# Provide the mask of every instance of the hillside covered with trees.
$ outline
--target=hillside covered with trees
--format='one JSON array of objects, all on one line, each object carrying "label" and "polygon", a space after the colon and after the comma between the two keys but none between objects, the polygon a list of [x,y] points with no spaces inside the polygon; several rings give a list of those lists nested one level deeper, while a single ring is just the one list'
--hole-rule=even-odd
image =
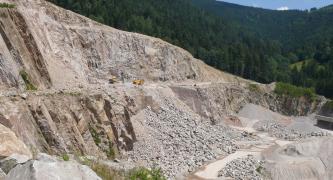
[{"label": "hillside covered with trees", "polygon": [[300,86],[314,87],[320,93],[329,97],[333,97],[333,18],[333,9],[328,7],[317,10],[307,11],[276,11],[242,6],[210,0],[82,0],[50,0],[51,2],[113,27],[128,31],[137,32],[157,37],[184,48],[190,52],[196,57],[215,67],[243,77],[265,83],[276,81],[289,82]]},{"label": "hillside covered with trees", "polygon": [[213,0],[192,0],[193,4],[199,8],[205,10],[223,18],[231,23],[236,24],[242,31],[255,33],[257,37],[265,38],[280,44],[281,55],[289,60],[289,64],[290,77],[289,82],[297,85],[309,87],[314,87],[318,93],[329,97],[333,97],[333,12],[333,5],[318,9],[314,8],[304,11],[297,10],[281,11],[270,10],[258,8],[242,6]]}]

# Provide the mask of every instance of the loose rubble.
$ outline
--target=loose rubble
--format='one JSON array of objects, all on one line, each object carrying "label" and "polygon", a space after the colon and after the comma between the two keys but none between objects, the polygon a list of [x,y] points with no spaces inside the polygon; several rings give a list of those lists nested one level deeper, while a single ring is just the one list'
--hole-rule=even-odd
[{"label": "loose rubble", "polygon": [[251,137],[246,137],[240,132],[228,128],[221,124],[211,125],[208,120],[204,121],[198,116],[186,113],[178,109],[169,100],[165,100],[165,105],[158,113],[154,113],[150,108],[144,109],[145,119],[145,123],[146,129],[149,129],[149,137],[145,137],[145,141],[135,143],[133,152],[132,150],[129,155],[132,160],[136,162],[145,161],[149,167],[160,167],[165,175],[172,178],[178,174],[191,172],[197,167],[201,166],[206,162],[217,158],[222,155],[229,154],[234,152],[239,148],[234,143],[238,140],[251,140]]},{"label": "loose rubble", "polygon": [[[37,150],[60,155],[65,152],[78,153],[104,158],[116,156],[130,160],[129,165],[120,163],[104,163],[118,170],[126,170],[131,168],[131,164],[161,168],[168,178],[173,178],[182,173],[186,174],[207,163],[225,155],[233,153],[240,147],[239,141],[249,142],[253,140],[252,134],[235,130],[221,123],[223,118],[236,112],[247,103],[253,103],[263,107],[257,109],[256,105],[252,105],[242,114],[250,119],[263,121],[258,128],[284,139],[296,139],[300,136],[323,136],[315,131],[304,133],[289,129],[274,121],[266,123],[266,119],[278,120],[281,116],[275,113],[274,117],[265,107],[287,114],[304,115],[317,109],[317,105],[312,102],[305,102],[301,99],[284,97],[281,99],[273,94],[274,84],[267,86],[258,84],[263,93],[248,92],[248,85],[253,82],[217,70],[192,57],[192,55],[182,49],[157,39],[135,33],[123,32],[100,24],[50,4],[46,1],[24,0],[4,0],[15,4],[16,8],[9,10],[2,7],[0,20],[2,29],[0,41],[1,53],[0,76],[4,83],[0,83],[0,122],[0,131],[5,133],[0,134],[0,156],[7,157],[16,153],[32,158],[32,151]],[[4,159],[0,177],[7,173],[7,179],[53,179],[49,176],[59,179],[101,179],[88,168],[73,162],[65,162],[49,157],[43,156],[35,160],[20,163],[11,159]],[[32,79],[37,91],[27,92],[22,72]],[[131,81],[142,78],[146,83],[142,86],[134,86]],[[228,122],[239,127],[247,126],[235,118]],[[134,127],[132,118],[142,114],[143,118]],[[113,84],[108,84],[114,75],[120,82]],[[248,177],[256,177],[253,170],[248,172]],[[252,159],[248,165],[250,169],[256,165]],[[166,93],[152,97],[157,90]],[[137,132],[133,130],[142,126],[141,131]],[[332,165],[330,156],[326,164]]]},{"label": "loose rubble", "polygon": [[248,157],[240,158],[236,159],[227,164],[226,167],[221,170],[218,175],[220,177],[229,177],[233,178],[237,180],[241,180],[245,179],[252,180],[259,180],[263,179],[263,175],[261,174],[263,171],[263,166],[264,162],[256,159],[251,155],[246,156]]},{"label": "loose rubble", "polygon": [[298,131],[294,129],[290,128],[287,127],[289,126],[284,125],[273,120],[264,120],[266,121],[261,121],[257,122],[254,126],[255,129],[259,131],[268,132],[270,136],[277,137],[277,138],[286,140],[293,141],[306,138],[313,137],[317,137],[326,136],[330,135],[327,132],[319,131],[306,132]]}]

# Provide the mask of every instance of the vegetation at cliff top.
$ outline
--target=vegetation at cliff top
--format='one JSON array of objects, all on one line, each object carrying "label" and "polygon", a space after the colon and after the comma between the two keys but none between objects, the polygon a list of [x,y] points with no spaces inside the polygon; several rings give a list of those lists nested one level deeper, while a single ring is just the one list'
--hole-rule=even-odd
[{"label": "vegetation at cliff top", "polygon": [[[137,32],[157,37],[183,48],[213,67],[253,80],[264,83],[279,81],[293,84],[298,86],[311,87],[315,88],[316,92],[329,97],[333,97],[333,8],[312,9],[308,11],[293,10],[289,11],[277,11],[243,6],[212,0],[80,0],[48,0],[58,5],[86,16],[100,22],[122,30]],[[310,59],[308,63],[297,63]]]},{"label": "vegetation at cliff top", "polygon": [[285,95],[290,96],[295,98],[304,97],[305,97],[311,100],[315,100],[316,96],[315,91],[313,88],[307,88],[299,87],[286,83],[279,82],[275,84],[277,85],[276,86],[274,92],[279,95]]},{"label": "vegetation at cliff top", "polygon": [[0,3],[0,8],[14,8],[17,7],[13,4],[5,3]]}]

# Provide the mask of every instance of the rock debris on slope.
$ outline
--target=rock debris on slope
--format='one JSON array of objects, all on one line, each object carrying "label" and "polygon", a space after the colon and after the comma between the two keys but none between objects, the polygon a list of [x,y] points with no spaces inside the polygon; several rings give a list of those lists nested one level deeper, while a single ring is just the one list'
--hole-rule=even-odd
[{"label": "rock debris on slope", "polygon": [[259,180],[263,179],[262,173],[263,169],[263,166],[264,162],[256,159],[251,155],[246,156],[248,157],[240,158],[236,159],[227,164],[219,173],[218,177],[229,177],[233,178],[237,180],[245,180],[243,179],[252,180]]},{"label": "rock debris on slope", "polygon": [[290,128],[289,129],[287,125],[284,125],[276,121],[272,120],[268,120],[264,121],[261,121],[257,122],[254,126],[255,129],[259,131],[268,132],[269,135],[277,138],[286,140],[293,141],[310,137],[324,136],[328,136],[329,134],[326,132],[320,130],[308,132],[305,132],[301,130],[297,130]]},{"label": "rock debris on slope", "polygon": [[246,118],[246,120],[242,119],[244,124],[253,124],[253,128],[258,131],[263,132],[267,132],[271,136],[276,137],[280,139],[292,141],[298,140],[310,137],[325,136],[329,135],[328,133],[323,131],[319,128],[315,127],[313,123],[313,120],[308,117],[301,117],[297,118],[287,117],[275,112],[269,110],[263,107],[257,105],[251,104],[247,104],[242,108],[238,114],[240,116]]},{"label": "rock debris on slope", "polygon": [[148,135],[144,141],[135,142],[134,149],[130,154],[130,159],[136,162],[144,161],[151,167],[160,167],[168,177],[174,177],[178,174],[191,172],[196,168],[202,165],[206,162],[218,158],[219,156],[235,152],[238,148],[235,142],[239,140],[251,140],[251,137],[246,137],[240,132],[228,128],[221,124],[211,125],[208,120],[204,121],[198,116],[190,114],[175,108],[174,104],[165,98],[164,105],[159,112],[155,113],[149,108],[145,109],[144,112],[145,116],[144,125],[148,131]]},{"label": "rock debris on slope", "polygon": [[[2,94],[9,97],[1,99],[0,113],[5,116],[0,120],[8,123],[19,139],[41,151],[58,153],[78,150],[82,153],[105,156],[105,150],[110,150],[110,145],[115,145],[114,149],[120,149],[135,162],[150,167],[161,167],[168,177],[173,177],[182,172],[188,172],[208,161],[213,160],[222,155],[234,152],[238,148],[235,141],[252,141],[247,135],[220,124],[224,116],[238,110],[242,105],[251,102],[283,112],[303,113],[311,112],[317,107],[303,101],[294,100],[287,106],[292,108],[285,111],[285,101],[270,94],[258,93],[254,96],[246,89],[248,81],[212,68],[199,61],[182,49],[158,39],[134,33],[120,31],[97,23],[84,17],[57,7],[43,0],[3,0],[17,5],[15,9],[0,9],[0,19],[2,32],[0,43],[4,65],[0,65],[1,77],[0,89]],[[147,95],[139,95],[142,89],[135,87],[129,87],[122,91],[113,87],[118,92],[105,99],[105,93],[96,94],[88,88],[99,89],[102,85],[107,84],[113,75],[129,84],[135,79],[144,79],[148,84],[154,82],[160,84],[171,82],[183,83],[189,81],[191,86],[198,83],[198,89],[192,90],[192,96],[182,88],[173,88],[180,101],[187,102],[188,108],[193,104],[192,110],[183,110],[181,106],[177,106],[169,98],[176,98],[169,94],[160,95],[164,100],[156,105],[162,107],[157,110],[153,108],[140,109],[140,98],[145,99]],[[12,132],[10,138],[12,142],[7,142],[8,138],[0,138],[1,143],[0,153],[9,156],[13,151],[29,155],[30,153],[22,143],[16,140]],[[22,92],[18,98],[16,91],[23,91],[27,87],[21,76],[22,71],[30,77],[31,82],[42,96],[30,97]],[[139,132],[132,132],[131,116],[136,116],[139,111],[145,116],[140,122],[143,127]],[[89,97],[80,96],[81,91],[74,91],[70,96],[64,91],[57,95],[46,91],[57,89],[73,89],[78,88],[86,90]],[[263,127],[269,131],[276,132],[280,136],[282,126],[273,124]],[[16,167],[22,172],[31,173],[25,165]],[[220,82],[233,84],[214,86],[209,82]],[[44,164],[44,161],[29,161],[30,165]],[[95,133],[90,133],[89,125],[99,129]],[[208,82],[207,88],[201,88],[200,82]],[[121,103],[111,101],[110,98],[121,99]],[[15,167],[18,177],[24,176]],[[103,143],[98,143],[100,138],[91,134],[100,135]],[[274,118],[269,114],[263,120]],[[256,114],[264,114],[259,111],[252,111]],[[129,91],[136,91],[131,97]],[[78,174],[68,174],[71,178]],[[218,125],[211,125],[212,120]],[[168,91],[167,84],[163,89]],[[136,141],[132,150],[131,144]],[[137,95],[139,100],[133,100]],[[156,101],[156,96],[150,100]],[[47,163],[44,168],[49,168]]]}]

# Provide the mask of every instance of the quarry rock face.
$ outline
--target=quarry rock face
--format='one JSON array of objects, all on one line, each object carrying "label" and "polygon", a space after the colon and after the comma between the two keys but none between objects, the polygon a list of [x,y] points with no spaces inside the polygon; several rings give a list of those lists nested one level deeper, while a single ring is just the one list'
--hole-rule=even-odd
[{"label": "quarry rock face", "polygon": [[18,154],[25,155],[29,157],[31,157],[32,156],[30,151],[26,145],[20,140],[16,137],[15,133],[13,132],[8,128],[0,124],[0,156],[3,157],[7,157],[13,154]]},{"label": "quarry rock face", "polygon": [[[60,8],[43,0],[0,0],[4,2],[16,4],[16,9],[0,8],[0,131],[6,134],[0,134],[0,156],[7,157],[14,153],[30,156],[41,152],[58,155],[62,155],[67,153],[91,156],[103,159],[121,158],[142,166],[153,167],[157,164],[167,176],[173,178],[179,174],[192,172],[207,162],[236,151],[240,147],[235,141],[251,141],[255,139],[240,131],[231,129],[225,119],[230,119],[245,105],[251,103],[288,115],[304,115],[316,111],[322,100],[311,102],[304,99],[277,96],[273,92],[272,85],[264,85],[249,81],[217,70],[194,58],[184,50],[158,39],[139,34],[126,32],[102,25],[77,14]],[[17,179],[28,175],[33,179],[44,179],[50,176],[59,178],[72,177],[91,179],[99,179],[91,170],[77,164],[62,162],[48,157],[17,164],[7,175],[8,179]],[[145,85],[133,85],[132,80],[145,79]],[[260,88],[254,91],[249,88],[249,84],[255,84]],[[117,80],[116,84],[110,84],[110,79],[115,76]],[[56,169],[51,174],[47,174],[54,165]]]},{"label": "quarry rock face", "polygon": [[[26,71],[32,82],[40,89],[44,89],[50,87],[63,88],[76,87],[80,85],[85,86],[91,84],[107,83],[111,76],[115,76],[122,80],[143,79],[147,81],[181,81],[189,79],[196,80],[204,80],[213,77],[217,79],[236,79],[236,77],[226,74],[209,67],[201,62],[195,59],[187,52],[182,49],[155,38],[150,37],[138,34],[121,31],[99,24],[86,18],[62,9],[44,1],[24,1],[19,0],[15,1],[7,1],[18,6],[14,9],[1,9],[2,35],[2,41],[0,46],[3,50],[1,58],[4,63],[2,65],[3,83],[5,87],[16,87],[20,85],[18,74],[22,71]],[[7,69],[11,69],[10,73]]]}]

